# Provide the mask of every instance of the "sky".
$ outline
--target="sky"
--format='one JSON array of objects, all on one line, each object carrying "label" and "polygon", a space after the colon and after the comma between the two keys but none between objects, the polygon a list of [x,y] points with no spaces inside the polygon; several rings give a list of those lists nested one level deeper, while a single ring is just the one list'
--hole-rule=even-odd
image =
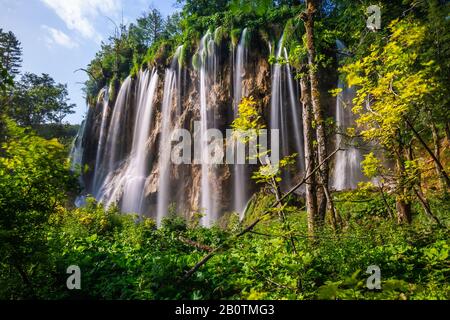
[{"label": "sky", "polygon": [[5,31],[12,31],[22,44],[23,52],[22,72],[30,72],[38,74],[47,73],[57,82],[67,84],[69,93],[70,102],[76,104],[75,114],[68,116],[65,121],[75,124],[81,123],[85,115],[87,108],[82,90],[82,83],[88,78],[84,72],[75,72],[75,70],[86,67],[100,48],[101,41],[106,39],[114,33],[114,25],[108,18],[119,24],[122,20],[127,24],[133,22],[147,9],[152,6],[160,10],[165,17],[176,10],[176,0],[0,0],[0,27]]}]

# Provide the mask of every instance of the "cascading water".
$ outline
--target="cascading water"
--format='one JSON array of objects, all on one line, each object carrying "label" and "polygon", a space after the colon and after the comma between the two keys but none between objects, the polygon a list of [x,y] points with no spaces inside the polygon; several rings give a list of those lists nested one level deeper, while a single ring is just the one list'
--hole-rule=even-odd
[{"label": "cascading water", "polygon": [[127,102],[129,97],[132,81],[131,77],[127,77],[122,84],[116,99],[111,118],[102,157],[103,160],[99,166],[102,172],[102,177],[99,176],[96,182],[97,186],[91,191],[98,201],[104,197],[104,189],[105,181],[109,176],[113,175],[122,160],[122,153],[117,147],[123,147],[119,140],[119,138],[126,129],[124,123]]},{"label": "cascading water", "polygon": [[104,172],[103,168],[101,164],[103,159],[107,126],[108,114],[109,95],[108,88],[106,87],[100,91],[98,98],[97,105],[102,104],[102,115],[100,129],[99,140],[97,149],[95,165],[94,172],[93,186],[92,190],[98,190],[100,186],[99,187],[99,182],[101,183],[104,177]]},{"label": "cascading water", "polygon": [[[286,63],[286,74],[288,85],[288,92],[290,100],[290,105],[292,117],[292,121],[294,133],[294,137],[296,150],[299,156],[297,158],[299,168],[303,171],[304,169],[304,161],[303,152],[304,148],[303,137],[303,129],[301,125],[301,108],[299,102],[298,92],[299,91],[295,90],[293,77],[289,63]],[[289,61],[288,53],[285,47],[284,52],[285,60]]]},{"label": "cascading water", "polygon": [[215,201],[210,182],[214,180],[215,172],[214,168],[210,165],[210,161],[208,151],[208,129],[211,123],[214,124],[214,120],[211,116],[212,105],[210,99],[210,91],[216,81],[216,69],[217,59],[214,40],[210,31],[208,31],[201,40],[199,52],[201,62],[200,69],[200,138],[201,168],[201,183],[200,208],[203,212],[203,216],[201,220],[202,225],[206,227],[211,226],[213,222],[217,220],[217,214]]},{"label": "cascading water", "polygon": [[[86,129],[86,119],[81,124],[80,128],[73,142],[69,158],[71,162],[71,171],[75,172],[83,167],[83,158],[84,154],[83,141],[85,135]],[[85,202],[85,195],[78,195],[75,200],[75,205],[80,208]],[[84,186],[83,176],[80,175],[79,180],[80,186]]]},{"label": "cascading water", "polygon": [[69,158],[71,162],[71,170],[75,172],[78,168],[82,166],[83,155],[84,151],[83,144],[83,140],[85,132],[86,121],[84,120],[81,124],[80,128],[73,142]]},{"label": "cascading water", "polygon": [[[248,52],[248,31],[246,27],[242,32],[240,41],[237,47],[236,52],[234,71],[234,86],[233,109],[235,120],[238,116],[238,108],[242,99],[246,94],[243,89],[242,83],[245,73],[245,69]],[[236,161],[233,167],[234,176],[233,183],[234,187],[233,189],[234,211],[240,213],[242,220],[245,207],[249,199],[248,190],[248,171],[245,164],[237,164]]]},{"label": "cascading water", "polygon": [[148,173],[147,152],[147,141],[149,137],[153,112],[154,98],[158,82],[158,75],[155,69],[150,73],[148,70],[140,73],[137,101],[137,109],[135,119],[134,131],[132,148],[128,162],[129,164],[125,173],[126,179],[122,199],[122,211],[125,212],[143,214],[143,208],[144,188]]},{"label": "cascading water", "polygon": [[[147,155],[147,141],[150,132],[153,107],[153,100],[157,85],[158,76],[155,70],[151,71],[139,71],[136,81],[135,100],[130,102],[131,77],[127,78],[120,88],[112,115],[104,152],[102,164],[107,168],[107,173],[96,194],[97,200],[108,206],[121,200],[121,211],[127,213],[143,213],[143,205],[144,187],[148,172]],[[118,150],[117,144],[125,144],[123,137],[125,133],[124,127],[130,111],[128,106],[136,106],[135,112],[131,150],[127,158],[123,150]]]},{"label": "cascading water", "polygon": [[[336,146],[339,146],[345,150],[336,154],[335,161],[333,179],[333,187],[338,190],[356,189],[358,182],[363,180],[361,168],[362,155],[359,149],[344,139],[345,134],[347,129],[355,124],[355,118],[352,109],[352,101],[356,94],[355,88],[349,88],[340,78],[338,82],[338,88],[342,90],[338,95],[336,101],[336,127],[338,128],[338,132],[336,135]],[[336,42],[338,51],[345,51],[346,47],[341,41],[337,40]]]},{"label": "cascading water", "polygon": [[[203,212],[201,224],[207,228],[217,221],[220,212],[232,210],[242,213],[249,198],[249,168],[245,165],[229,167],[232,171],[230,176],[228,169],[212,163],[211,142],[217,138],[208,129],[224,129],[226,118],[221,114],[226,98],[220,84],[226,85],[229,78],[223,76],[230,68],[218,69],[220,51],[212,32],[207,32],[202,39],[193,66],[198,72],[198,77],[182,68],[178,59],[182,56],[183,47],[178,48],[170,68],[166,70],[163,93],[156,96],[158,80],[156,70],[139,72],[135,80],[127,78],[120,87],[114,106],[108,102],[108,93],[103,90],[103,109],[99,103],[89,120],[89,134],[99,134],[97,149],[87,143],[86,163],[96,165],[92,177],[94,183],[89,186],[94,196],[107,207],[115,203],[126,213],[152,214],[160,225],[172,201],[184,212]],[[282,157],[297,152],[302,155],[301,115],[299,105],[299,94],[289,64],[282,62],[288,58],[282,38],[277,47],[272,47],[279,61],[273,65],[270,129],[280,129]],[[192,119],[199,109],[199,121],[194,122],[194,140],[195,157],[197,166],[190,168],[186,166],[173,166],[170,161],[171,149],[170,138],[176,126],[192,129]],[[247,95],[244,79],[248,79],[247,71],[248,31],[243,29],[238,46],[233,54],[233,109],[235,118],[238,114],[238,106],[243,96]],[[161,126],[152,126],[154,103],[161,95]],[[277,148],[278,135],[274,134],[270,137],[270,149]],[[229,181],[234,188],[230,195],[222,192],[222,186],[229,186]],[[183,190],[172,188],[175,177],[179,183],[183,180]],[[154,156],[149,154],[149,149],[158,145],[154,138],[159,140],[159,148]],[[182,193],[189,182],[196,184],[192,190]],[[152,132],[154,128],[162,129],[159,136]],[[152,166],[153,158],[157,159],[158,166]],[[96,159],[89,159],[92,153],[96,154]],[[298,176],[292,176],[292,183]],[[193,99],[198,92],[198,100]],[[188,81],[195,78],[198,82]],[[155,209],[147,213],[146,209]],[[156,144],[150,146],[149,141]],[[193,84],[199,85],[194,89]]]},{"label": "cascading water", "polygon": [[242,82],[245,72],[245,68],[248,52],[248,31],[246,27],[242,33],[239,44],[237,46],[234,70],[234,97],[233,102],[234,112],[234,116],[237,117],[238,113],[238,107],[240,102],[242,98],[246,94],[243,90]]},{"label": "cascading water", "polygon": [[[169,196],[170,178],[169,174],[171,149],[170,139],[172,130],[171,123],[173,123],[172,113],[173,109],[172,107],[175,103],[178,104],[180,85],[180,63],[178,59],[183,49],[183,46],[179,46],[174,56],[171,67],[167,69],[165,75],[163,99],[161,113],[161,122],[162,120],[159,149],[159,177],[157,201],[157,223],[159,226],[163,218],[163,217],[167,215],[170,198]],[[177,93],[177,95],[174,101],[174,94]]]},{"label": "cascading water", "polygon": [[[280,138],[281,136],[280,146],[281,156],[285,157],[294,153],[298,153],[297,162],[297,166],[298,170],[302,171],[304,167],[302,129],[300,125],[301,118],[299,102],[297,95],[297,91],[294,87],[293,77],[288,62],[288,57],[287,52],[284,47],[284,33],[278,44],[276,56],[276,62],[273,67],[270,122],[270,129],[280,130]],[[283,171],[283,186],[288,187],[291,183],[292,177],[289,171]],[[282,61],[284,59],[287,61]]]}]

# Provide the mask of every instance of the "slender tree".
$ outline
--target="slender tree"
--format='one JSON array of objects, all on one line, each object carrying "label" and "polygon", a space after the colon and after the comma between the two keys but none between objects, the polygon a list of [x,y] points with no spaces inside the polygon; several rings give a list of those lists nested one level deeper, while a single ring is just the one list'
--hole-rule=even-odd
[{"label": "slender tree", "polygon": [[319,4],[318,0],[306,0],[306,12],[301,16],[304,22],[306,34],[306,42],[308,57],[309,74],[311,91],[311,101],[315,119],[317,143],[317,148],[318,162],[322,164],[319,171],[320,182],[323,194],[320,198],[320,203],[318,207],[318,220],[323,221],[324,220],[327,207],[327,202],[331,213],[331,221],[335,227],[337,216],[329,188],[329,165],[328,161],[324,161],[327,157],[327,140],[323,106],[321,106],[319,85],[318,68],[316,58],[316,51],[314,35],[315,16],[318,10]]},{"label": "slender tree", "polygon": [[420,202],[427,207],[427,202],[420,190],[420,163],[407,153],[412,141],[428,155],[435,163],[442,178],[448,182],[448,176],[439,160],[427,144],[427,137],[422,133],[427,129],[428,125],[420,121],[428,118],[427,110],[435,99],[444,90],[437,72],[438,68],[426,50],[427,44],[428,26],[424,23],[411,17],[402,20],[394,21],[389,25],[390,36],[385,38],[382,42],[372,45],[366,55],[355,62],[343,67],[349,84],[358,86],[357,96],[354,109],[359,115],[357,122],[365,139],[369,141],[376,141],[395,162],[394,172],[396,204],[398,219],[400,223],[411,223],[411,202],[415,192]]},{"label": "slender tree", "polygon": [[317,202],[316,185],[315,176],[311,174],[315,166],[313,140],[314,134],[312,125],[313,115],[310,97],[309,86],[306,73],[301,77],[300,81],[303,117],[304,144],[305,164],[305,176],[308,177],[306,181],[306,192],[305,196],[306,200],[306,208],[308,216],[308,230],[310,235],[313,236],[315,231],[317,215]]}]

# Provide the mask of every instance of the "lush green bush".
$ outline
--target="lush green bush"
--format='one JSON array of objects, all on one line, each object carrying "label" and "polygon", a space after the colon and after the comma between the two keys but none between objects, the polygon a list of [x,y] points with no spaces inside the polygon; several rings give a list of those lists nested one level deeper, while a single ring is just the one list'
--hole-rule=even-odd
[{"label": "lush green bush", "polygon": [[[39,298],[62,299],[252,299],[445,299],[449,297],[449,287],[446,281],[449,275],[448,260],[449,245],[446,232],[419,221],[411,227],[399,226],[384,218],[376,216],[350,221],[338,236],[332,230],[324,229],[313,239],[308,238],[304,212],[292,212],[289,221],[296,244],[296,253],[287,243],[282,226],[278,220],[266,221],[226,250],[218,254],[189,279],[183,280],[183,275],[211,249],[221,244],[243,226],[231,222],[226,230],[215,227],[210,229],[195,227],[175,215],[165,219],[161,228],[157,229],[153,220],[130,215],[120,215],[115,207],[107,210],[90,199],[86,207],[73,210],[58,210],[50,217],[46,244],[50,257],[47,261],[46,268],[39,268],[40,277],[48,282],[38,290]],[[70,291],[65,288],[66,270],[69,265],[77,265],[81,268],[82,287],[81,291]],[[379,265],[382,273],[382,290],[375,292],[366,289],[366,268],[371,265]],[[10,294],[11,286],[1,294]],[[15,279],[13,284],[20,285],[20,279]]]},{"label": "lush green bush", "polygon": [[[400,226],[384,216],[375,215],[343,214],[345,227],[339,234],[325,227],[312,239],[308,238],[305,213],[294,208],[290,212],[288,220],[295,242],[296,250],[286,241],[286,231],[278,219],[263,221],[250,233],[228,246],[188,279],[183,280],[186,271],[193,267],[208,251],[222,244],[244,226],[231,214],[225,229],[216,227],[209,229],[202,228],[175,215],[167,217],[158,230],[153,220],[131,215],[121,215],[116,208],[106,209],[90,198],[85,208],[68,210],[58,206],[42,225],[45,237],[41,239],[41,246],[32,245],[35,255],[44,255],[45,259],[34,261],[30,279],[35,287],[34,296],[47,299],[449,299],[449,286],[446,280],[449,276],[448,257],[449,247],[447,230],[436,227],[418,215],[413,226]],[[32,296],[15,270],[6,273],[2,272],[2,282],[9,284],[0,290],[1,298],[26,298]],[[372,264],[381,267],[382,290],[372,292],[366,288],[366,268]],[[69,291],[66,287],[66,268],[75,264],[81,268],[82,290]],[[252,208],[245,226],[265,208],[266,198],[261,194]],[[443,206],[441,200],[436,200],[438,205]],[[441,216],[446,212],[437,212]],[[341,206],[340,212],[346,208]]]},{"label": "lush green bush", "polygon": [[67,159],[67,149],[56,140],[45,140],[27,129],[21,128],[8,119],[0,118],[0,126],[4,140],[0,147],[0,297],[6,297],[17,298],[37,295],[40,287],[51,283],[52,276],[47,267],[50,262],[46,236],[49,216],[66,204],[67,193],[75,189],[76,179],[69,170],[70,165]]}]

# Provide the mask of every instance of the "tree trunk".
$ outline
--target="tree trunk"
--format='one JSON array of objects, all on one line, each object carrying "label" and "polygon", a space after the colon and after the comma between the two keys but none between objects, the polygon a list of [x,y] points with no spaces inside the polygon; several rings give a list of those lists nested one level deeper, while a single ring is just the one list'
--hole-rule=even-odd
[{"label": "tree trunk", "polygon": [[[434,122],[432,120],[431,122],[431,128],[433,139],[434,149],[434,153],[436,157],[439,162],[441,161],[440,156],[441,150],[439,133],[437,128]],[[441,189],[444,191],[446,190],[446,183],[441,174],[441,172],[439,166],[438,166],[435,161],[435,167],[437,175],[438,175]]]},{"label": "tree trunk", "polygon": [[397,196],[396,200],[397,216],[399,225],[400,224],[406,223],[410,224],[412,220],[411,213],[411,207],[409,202],[408,202],[404,199],[403,194]]},{"label": "tree trunk", "polygon": [[410,224],[412,220],[411,208],[408,195],[408,189],[405,184],[404,177],[405,168],[404,163],[404,149],[401,145],[401,140],[397,149],[395,158],[396,162],[397,189],[396,202],[397,215],[398,223],[401,224],[406,223]]},{"label": "tree trunk", "polygon": [[414,127],[408,119],[406,119],[406,122],[412,131],[414,135],[432,158],[435,163],[436,167],[439,172],[439,175],[444,182],[445,182],[446,186],[447,187],[444,191],[447,191],[447,188],[448,188],[450,188],[450,179],[445,170],[442,164],[420,135],[415,129]]},{"label": "tree trunk", "polygon": [[381,182],[381,186],[378,188],[383,201],[388,212],[390,218],[394,218],[394,215],[388,202],[384,193],[384,186]]},{"label": "tree trunk", "polygon": [[[422,190],[421,183],[422,179],[420,175],[419,176],[419,181],[417,185],[413,187],[414,192],[416,195],[423,208],[426,215],[437,224],[441,227],[441,224],[439,220],[432,212],[431,207]],[[412,146],[412,141],[408,149],[407,157],[409,161],[413,161],[414,159],[414,154]],[[432,124],[433,135],[433,139],[435,142],[439,142],[438,136],[437,133],[437,128]],[[439,143],[437,143],[437,147],[435,144],[435,150],[436,154],[439,154]],[[443,186],[445,189],[445,184]]]},{"label": "tree trunk", "polygon": [[[304,21],[306,33],[306,40],[308,55],[309,74],[311,89],[311,99],[315,118],[316,132],[318,147],[317,153],[318,155],[318,162],[321,163],[327,158],[327,141],[324,118],[324,111],[321,105],[320,100],[319,81],[317,72],[316,57],[316,53],[314,41],[314,16],[317,10],[317,0],[306,0],[306,14],[304,17]],[[324,221],[326,209],[326,201],[330,199],[330,195],[328,182],[329,178],[329,164],[326,160],[321,167],[319,172],[320,182],[324,192],[324,196],[320,200],[318,215],[319,221]],[[335,218],[335,212],[333,203],[332,202],[327,205],[329,205],[333,221]]]},{"label": "tree trunk", "polygon": [[315,166],[314,161],[313,133],[312,122],[313,118],[311,104],[310,96],[308,88],[308,82],[305,75],[300,80],[303,121],[305,165],[305,176],[307,177],[311,175],[306,181],[306,206],[308,218],[308,229],[310,237],[314,235],[316,225],[317,211],[316,178],[311,173]]},{"label": "tree trunk", "polygon": [[415,192],[423,208],[426,215],[433,221],[437,224],[437,225],[442,226],[441,222],[440,221],[433,213],[431,209],[431,207],[428,201],[422,191],[420,185],[415,189]]},{"label": "tree trunk", "polygon": [[447,122],[445,127],[445,131],[447,142],[448,143],[450,143],[450,126],[448,122]]}]

